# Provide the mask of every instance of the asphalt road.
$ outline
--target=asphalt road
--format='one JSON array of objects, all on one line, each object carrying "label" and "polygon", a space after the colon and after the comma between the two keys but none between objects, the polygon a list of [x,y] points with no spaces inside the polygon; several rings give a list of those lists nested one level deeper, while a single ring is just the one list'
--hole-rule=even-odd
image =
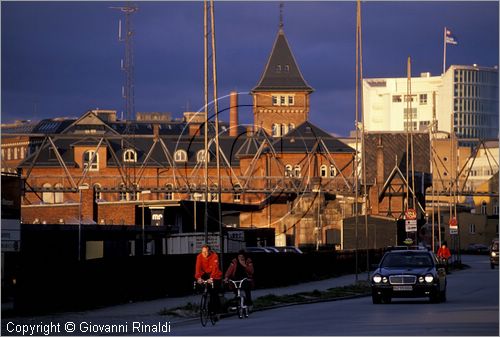
[{"label": "asphalt road", "polygon": [[430,336],[474,336],[499,335],[499,269],[490,270],[488,256],[463,256],[463,262],[469,265],[470,269],[454,272],[448,276],[447,303],[432,304],[426,299],[394,299],[391,304],[373,305],[370,297],[322,303],[292,306],[252,313],[249,319],[240,319],[233,317],[223,319],[214,326],[208,325],[204,329],[198,321],[172,325],[170,335],[263,335],[304,336],[327,335],[367,335],[394,335],[403,336],[407,335]]}]

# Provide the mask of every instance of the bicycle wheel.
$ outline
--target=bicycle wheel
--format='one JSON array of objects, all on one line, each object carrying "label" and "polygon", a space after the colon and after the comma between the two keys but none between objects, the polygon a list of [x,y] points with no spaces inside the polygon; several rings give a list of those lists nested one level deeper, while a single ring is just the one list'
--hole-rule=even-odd
[{"label": "bicycle wheel", "polygon": [[243,318],[244,314],[244,298],[241,296],[240,295],[237,299],[237,310],[238,316],[241,320]]},{"label": "bicycle wheel", "polygon": [[200,318],[202,326],[206,326],[209,317],[208,304],[208,298],[207,293],[204,293],[201,298],[200,307]]}]

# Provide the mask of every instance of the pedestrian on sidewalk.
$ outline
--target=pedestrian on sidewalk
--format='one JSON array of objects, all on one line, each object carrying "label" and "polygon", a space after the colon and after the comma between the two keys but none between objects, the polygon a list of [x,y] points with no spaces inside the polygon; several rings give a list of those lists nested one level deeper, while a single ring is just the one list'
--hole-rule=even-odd
[{"label": "pedestrian on sidewalk", "polygon": [[222,273],[219,267],[218,254],[210,249],[209,245],[205,244],[201,247],[201,252],[197,256],[194,276],[198,284],[200,284],[206,280],[207,280],[214,285],[208,287],[210,295],[210,302],[211,308],[208,309],[216,314],[220,314],[220,301],[219,294],[221,290],[221,285]]}]

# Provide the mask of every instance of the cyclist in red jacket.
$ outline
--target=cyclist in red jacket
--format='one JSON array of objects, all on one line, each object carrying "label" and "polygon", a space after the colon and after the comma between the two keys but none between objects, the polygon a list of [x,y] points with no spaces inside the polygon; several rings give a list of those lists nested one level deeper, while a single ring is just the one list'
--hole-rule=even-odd
[{"label": "cyclist in red jacket", "polygon": [[210,283],[213,283],[213,287],[209,286],[211,308],[208,309],[216,313],[220,313],[220,301],[219,294],[221,287],[221,283],[222,273],[219,267],[219,262],[217,253],[213,252],[207,244],[202,246],[201,252],[197,256],[194,276],[198,283],[200,283],[204,280],[209,280]]}]

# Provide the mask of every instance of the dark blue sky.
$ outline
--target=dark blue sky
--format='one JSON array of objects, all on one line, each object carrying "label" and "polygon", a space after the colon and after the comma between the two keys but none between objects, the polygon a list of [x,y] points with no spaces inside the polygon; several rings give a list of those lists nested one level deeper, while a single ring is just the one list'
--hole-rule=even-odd
[{"label": "dark blue sky", "polygon": [[[1,111],[2,123],[20,119],[38,120],[49,117],[71,116],[75,117],[92,108],[124,110],[121,92],[124,76],[119,67],[125,46],[117,41],[119,12],[108,8],[124,2],[5,2],[1,4]],[[427,70],[436,75],[442,71],[444,25],[449,27],[459,42],[458,46],[447,46],[447,64],[478,64],[482,66],[498,65],[499,26],[498,1],[442,2],[381,2],[369,1],[362,4],[364,77],[406,77],[406,58],[412,56],[413,77]],[[135,93],[136,111],[153,111],[170,112],[179,118],[188,106],[191,112],[200,109],[203,99],[203,2],[138,2],[139,11],[134,15]],[[311,121],[327,131],[346,136],[354,126],[355,54],[355,2],[323,2],[285,2],[284,13],[285,32],[305,79],[316,90],[311,96]],[[279,2],[216,2],[215,9],[216,22],[219,95],[224,97],[231,89],[246,93],[258,83],[277,33],[279,18]],[[241,108],[241,123],[251,123],[252,115],[250,108]],[[239,104],[251,104],[250,96],[243,95]],[[221,110],[229,104],[221,100]]]}]

